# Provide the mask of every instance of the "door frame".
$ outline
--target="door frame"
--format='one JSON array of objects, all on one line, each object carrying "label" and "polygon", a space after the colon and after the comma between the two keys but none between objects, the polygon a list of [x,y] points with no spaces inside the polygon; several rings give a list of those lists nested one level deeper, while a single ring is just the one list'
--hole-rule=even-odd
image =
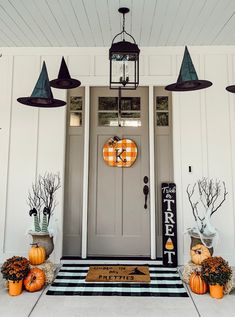
[{"label": "door frame", "polygon": [[[156,224],[155,222],[156,218],[155,209],[156,204],[155,189],[155,159],[154,142],[154,131],[155,127],[154,120],[154,86],[147,86],[149,93],[149,164],[150,180],[149,184],[150,196],[150,255],[151,259],[156,259]],[[90,88],[94,86],[86,85],[85,88],[85,101],[84,124],[84,159],[83,182],[83,198],[82,221],[82,246],[81,257],[85,260],[87,257],[87,251],[88,229],[88,194],[89,188],[88,184],[89,178],[89,158],[90,128]],[[105,86],[99,86],[102,87],[107,87]]]}]

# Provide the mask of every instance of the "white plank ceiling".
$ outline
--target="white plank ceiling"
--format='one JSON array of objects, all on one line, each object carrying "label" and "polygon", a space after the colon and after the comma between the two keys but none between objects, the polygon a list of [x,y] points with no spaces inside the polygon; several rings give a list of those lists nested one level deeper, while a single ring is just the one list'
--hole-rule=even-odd
[{"label": "white plank ceiling", "polygon": [[126,30],[132,34],[139,46],[167,46],[190,45],[235,45],[235,0],[0,0],[0,47],[14,47],[18,46],[27,47],[71,47],[110,46],[112,38],[120,31],[121,23],[121,16],[117,11],[119,7],[126,6],[130,8],[130,12],[126,17]]}]

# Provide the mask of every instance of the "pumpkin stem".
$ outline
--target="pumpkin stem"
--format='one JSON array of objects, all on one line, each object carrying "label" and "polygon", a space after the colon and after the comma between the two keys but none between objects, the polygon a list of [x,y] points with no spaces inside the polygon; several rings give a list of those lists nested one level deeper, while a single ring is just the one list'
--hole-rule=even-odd
[{"label": "pumpkin stem", "polygon": [[34,276],[33,274],[30,280],[30,285],[35,282],[36,278],[35,274]]},{"label": "pumpkin stem", "polygon": [[32,243],[29,245],[34,246],[37,248],[39,247],[38,243]]}]

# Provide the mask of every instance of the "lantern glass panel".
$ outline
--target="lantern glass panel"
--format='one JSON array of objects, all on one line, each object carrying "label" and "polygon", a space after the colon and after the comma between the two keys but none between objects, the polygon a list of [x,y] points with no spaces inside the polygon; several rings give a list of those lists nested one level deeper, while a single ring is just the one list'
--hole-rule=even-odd
[{"label": "lantern glass panel", "polygon": [[132,53],[129,54],[125,53],[113,53],[111,57],[110,74],[111,75],[110,80],[111,88],[116,88],[120,87],[124,89],[129,89],[133,87],[134,90],[138,84],[138,74],[138,54]]}]

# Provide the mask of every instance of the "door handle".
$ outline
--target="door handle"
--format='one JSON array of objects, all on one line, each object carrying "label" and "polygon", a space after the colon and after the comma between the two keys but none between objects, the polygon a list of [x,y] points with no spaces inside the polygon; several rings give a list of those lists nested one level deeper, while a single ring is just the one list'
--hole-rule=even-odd
[{"label": "door handle", "polygon": [[145,196],[145,200],[144,209],[147,209],[147,198],[149,193],[149,189],[148,185],[144,185],[143,190],[143,192]]}]

